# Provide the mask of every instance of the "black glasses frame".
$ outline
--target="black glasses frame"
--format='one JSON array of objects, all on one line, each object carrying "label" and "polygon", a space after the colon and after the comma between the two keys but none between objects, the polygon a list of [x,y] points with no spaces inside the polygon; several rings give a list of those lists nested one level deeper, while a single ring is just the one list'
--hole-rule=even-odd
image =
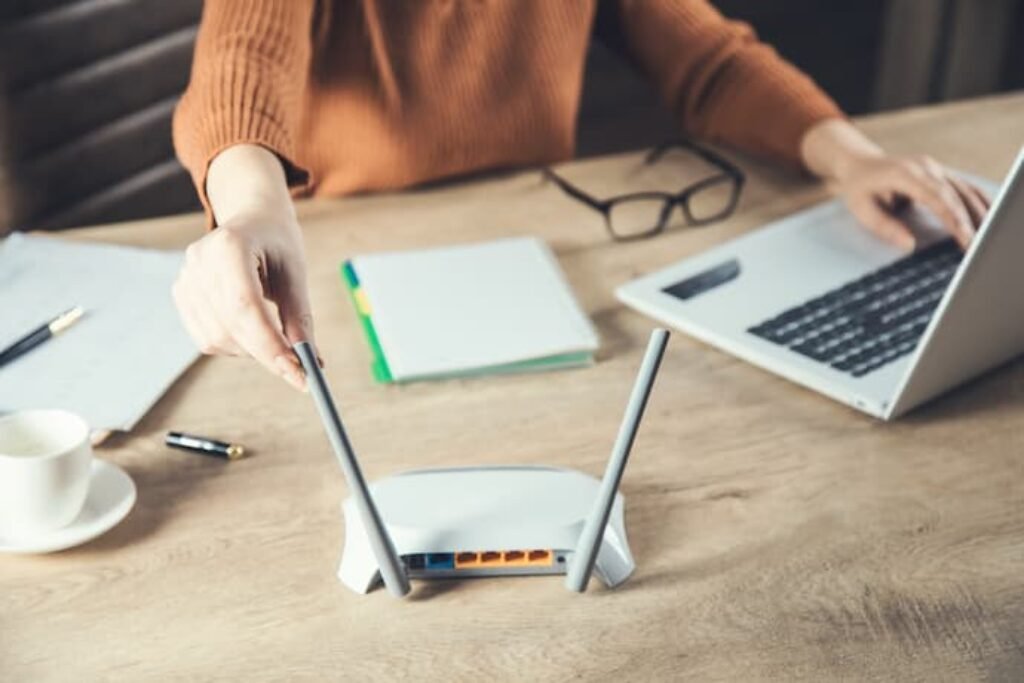
[{"label": "black glasses frame", "polygon": [[[659,161],[669,150],[682,149],[692,152],[719,169],[707,177],[688,186],[676,194],[656,191],[624,194],[601,200],[593,196],[546,167],[542,171],[545,177],[555,183],[567,194],[598,211],[604,216],[606,228],[613,239],[622,242],[648,238],[659,234],[665,229],[669,217],[676,206],[681,207],[687,226],[698,227],[725,219],[735,211],[746,177],[739,168],[717,153],[687,140],[677,140],[662,144],[652,149],[646,156],[643,163],[649,165]],[[643,199],[662,200],[664,204],[657,224],[647,231],[626,235],[615,232],[611,217],[613,208],[616,204]],[[723,210],[713,216],[698,218],[694,216],[689,203],[691,197],[702,190],[725,181],[731,183],[732,189],[729,201]]]}]

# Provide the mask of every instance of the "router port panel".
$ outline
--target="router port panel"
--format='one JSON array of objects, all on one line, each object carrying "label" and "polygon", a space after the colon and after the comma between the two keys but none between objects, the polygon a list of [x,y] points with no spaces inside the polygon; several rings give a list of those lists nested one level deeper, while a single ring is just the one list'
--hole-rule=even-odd
[{"label": "router port panel", "polygon": [[513,549],[511,550],[489,550],[469,551],[461,550],[450,553],[421,553],[405,555],[402,557],[409,575],[414,578],[438,578],[452,576],[476,576],[554,574],[565,573],[566,552],[547,549]]}]

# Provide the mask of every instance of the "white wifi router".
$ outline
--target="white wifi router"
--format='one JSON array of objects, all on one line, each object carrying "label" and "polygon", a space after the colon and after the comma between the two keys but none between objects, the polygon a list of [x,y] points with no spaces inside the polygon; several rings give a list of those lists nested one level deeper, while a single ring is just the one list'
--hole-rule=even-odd
[{"label": "white wifi router", "polygon": [[[412,471],[375,482],[369,489],[410,578],[493,576],[497,574],[563,574],[601,486],[599,481],[578,471],[541,467],[501,466]],[[368,592],[378,579],[378,566],[353,498],[345,502],[345,545],[338,576],[350,589],[362,593]],[[617,495],[594,571],[607,586],[618,585],[632,573],[634,565],[623,527],[623,497]]]},{"label": "white wifi router", "polygon": [[305,369],[311,394],[352,493],[343,505],[345,524],[345,544],[338,576],[353,592],[368,593],[381,579],[391,594],[402,597],[410,591],[409,579],[566,574],[567,589],[583,592],[592,572],[609,588],[624,582],[636,567],[626,538],[623,516],[624,500],[617,490],[669,336],[667,330],[654,330],[602,481],[575,470],[533,466],[501,466],[434,469],[411,471],[366,484],[311,346],[303,341],[293,347]]}]

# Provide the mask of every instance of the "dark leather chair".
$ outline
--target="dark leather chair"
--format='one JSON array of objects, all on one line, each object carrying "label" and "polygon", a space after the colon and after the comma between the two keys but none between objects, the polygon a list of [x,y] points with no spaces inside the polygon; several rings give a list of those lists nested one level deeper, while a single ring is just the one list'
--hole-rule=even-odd
[{"label": "dark leather chair", "polygon": [[[34,229],[53,230],[199,209],[187,174],[175,160],[169,129],[173,108],[187,82],[202,0],[0,0],[0,231]],[[584,156],[651,144],[671,134],[672,123],[648,87],[600,43],[591,54],[582,105],[579,152]]]},{"label": "dark leather chair", "polygon": [[170,123],[174,105],[187,82],[202,0],[1,0],[0,5],[0,74],[2,78],[0,105],[0,196],[5,215],[0,229],[55,229],[191,210],[198,206],[187,174],[175,160],[170,135]]}]

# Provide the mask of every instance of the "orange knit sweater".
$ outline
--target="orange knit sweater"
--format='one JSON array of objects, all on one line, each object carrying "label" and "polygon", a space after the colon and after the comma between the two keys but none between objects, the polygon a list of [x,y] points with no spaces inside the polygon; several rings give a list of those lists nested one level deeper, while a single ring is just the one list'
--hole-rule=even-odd
[{"label": "orange knit sweater", "polygon": [[[177,109],[173,126],[178,156],[191,173],[206,207],[205,174],[212,157],[230,145],[246,142],[267,146],[285,162],[289,182],[298,192],[331,195],[399,187],[478,169],[554,162],[572,157],[584,61],[598,0],[207,0],[197,41],[191,81]],[[799,140],[811,124],[841,114],[834,103],[809,80],[756,39],[748,26],[724,19],[706,0],[618,0],[622,31],[633,59],[655,84],[685,132],[799,165]]]}]

